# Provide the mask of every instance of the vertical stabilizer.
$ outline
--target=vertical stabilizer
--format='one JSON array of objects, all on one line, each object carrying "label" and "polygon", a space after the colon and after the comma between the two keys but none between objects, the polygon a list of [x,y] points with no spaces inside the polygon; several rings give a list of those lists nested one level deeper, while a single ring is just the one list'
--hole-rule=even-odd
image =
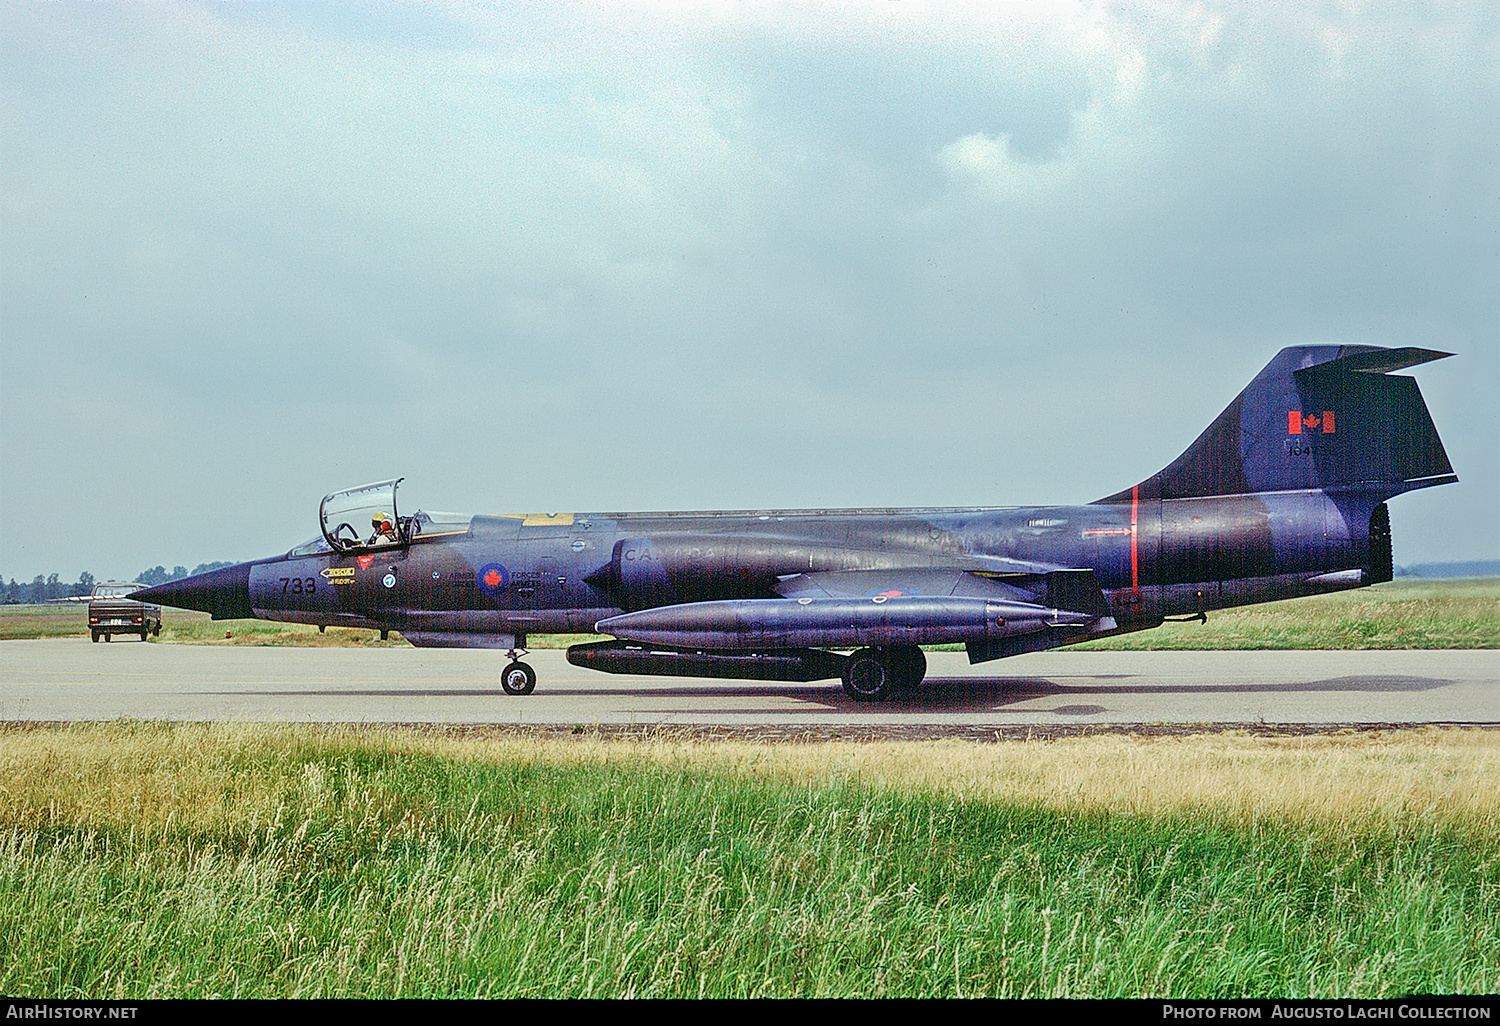
[{"label": "vertical stabilizer", "polygon": [[1144,482],[1098,501],[1104,503],[1174,499],[1304,489],[1357,489],[1382,499],[1407,491],[1457,480],[1414,378],[1390,373],[1453,354],[1415,348],[1389,349],[1365,346],[1300,346],[1283,349],[1179,458]]}]

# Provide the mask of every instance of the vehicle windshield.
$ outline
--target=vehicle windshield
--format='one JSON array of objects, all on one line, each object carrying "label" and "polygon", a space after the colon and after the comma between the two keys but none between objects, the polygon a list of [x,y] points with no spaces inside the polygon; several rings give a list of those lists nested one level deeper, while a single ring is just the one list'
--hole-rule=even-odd
[{"label": "vehicle windshield", "polygon": [[145,586],[137,584],[124,584],[122,585],[105,585],[95,587],[92,593],[93,597],[100,598],[125,597],[137,590],[141,590]]}]

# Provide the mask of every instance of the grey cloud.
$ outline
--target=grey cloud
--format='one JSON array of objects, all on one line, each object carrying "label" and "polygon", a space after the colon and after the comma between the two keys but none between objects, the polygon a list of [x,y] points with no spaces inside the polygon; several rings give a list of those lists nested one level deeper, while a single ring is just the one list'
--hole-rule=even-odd
[{"label": "grey cloud", "polygon": [[[1396,502],[1398,560],[1493,556],[1497,368],[1495,19],[1456,8],[1416,17],[1374,8],[1257,14],[1202,6],[1112,9],[843,10],[782,24],[753,9],[677,19],[645,9],[348,7],[102,8],[60,4],[1,15],[0,128],[17,159],[0,165],[3,473],[0,572],[128,573],[140,566],[261,555],[306,536],[324,490],[403,472],[427,505],[472,509],[1022,502],[1092,499],[1169,461],[1281,344],[1328,340],[1455,349],[1462,357],[1420,372],[1464,484]],[[155,454],[126,465],[93,459],[76,418],[109,403],[129,404],[162,440]],[[154,523],[148,536],[99,539],[103,497],[120,495]],[[248,505],[269,519],[253,537],[235,526]]]}]

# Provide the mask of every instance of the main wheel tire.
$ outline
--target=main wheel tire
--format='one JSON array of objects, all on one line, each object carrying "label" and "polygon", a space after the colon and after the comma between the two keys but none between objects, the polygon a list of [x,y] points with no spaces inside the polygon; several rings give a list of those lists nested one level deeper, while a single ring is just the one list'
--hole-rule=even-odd
[{"label": "main wheel tire", "polygon": [[919,646],[901,646],[889,650],[888,659],[892,677],[891,686],[892,690],[912,690],[918,688],[926,674],[927,666],[925,655]]},{"label": "main wheel tire", "polygon": [[887,697],[891,684],[891,671],[886,656],[874,649],[867,648],[856,651],[849,656],[844,668],[843,679],[844,690],[856,702],[882,701]]},{"label": "main wheel tire", "polygon": [[516,660],[504,669],[501,675],[501,685],[506,694],[515,696],[528,695],[534,691],[537,679],[535,671],[529,664]]},{"label": "main wheel tire", "polygon": [[98,631],[91,631],[91,641],[95,643],[99,642],[100,639],[100,635]]},{"label": "main wheel tire", "polygon": [[103,634],[104,641],[107,643],[112,640],[112,634],[106,630]]}]

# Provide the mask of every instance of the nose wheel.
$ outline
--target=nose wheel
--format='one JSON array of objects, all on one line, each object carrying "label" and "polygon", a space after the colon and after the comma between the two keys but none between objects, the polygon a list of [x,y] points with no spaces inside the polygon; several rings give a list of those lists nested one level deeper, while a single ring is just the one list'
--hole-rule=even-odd
[{"label": "nose wheel", "polygon": [[528,695],[534,691],[537,679],[534,669],[528,664],[517,658],[518,653],[512,650],[509,654],[513,661],[501,672],[501,686],[506,694],[516,696]]}]

